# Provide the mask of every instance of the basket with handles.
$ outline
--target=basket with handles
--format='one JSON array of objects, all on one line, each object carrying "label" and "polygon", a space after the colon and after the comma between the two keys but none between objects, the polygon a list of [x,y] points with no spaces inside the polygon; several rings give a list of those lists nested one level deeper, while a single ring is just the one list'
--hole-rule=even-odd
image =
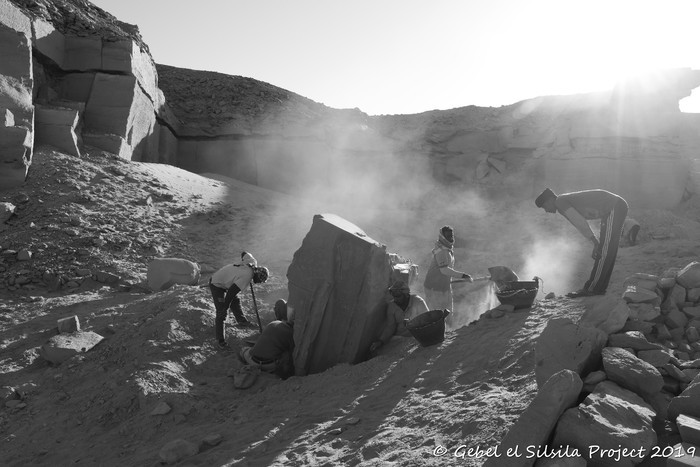
[{"label": "basket with handles", "polygon": [[421,345],[425,347],[440,343],[444,340],[445,326],[445,318],[449,315],[450,311],[446,309],[438,309],[425,312],[406,322],[406,327]]}]

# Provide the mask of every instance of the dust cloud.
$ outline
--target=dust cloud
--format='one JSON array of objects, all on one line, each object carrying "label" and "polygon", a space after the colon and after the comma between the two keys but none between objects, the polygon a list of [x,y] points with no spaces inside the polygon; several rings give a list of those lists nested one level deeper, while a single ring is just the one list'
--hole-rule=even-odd
[{"label": "dust cloud", "polygon": [[[537,276],[545,281],[546,290],[560,293],[571,290],[574,279],[571,265],[576,261],[577,249],[557,228],[552,230],[551,225],[560,225],[563,219],[542,223],[542,213],[530,199],[509,204],[485,199],[477,188],[454,184],[446,185],[433,176],[433,154],[390,145],[366,127],[354,127],[352,131],[331,139],[335,145],[307,142],[294,147],[286,143],[284,148],[268,146],[270,154],[256,158],[259,174],[264,174],[267,187],[280,187],[289,194],[285,201],[257,219],[259,228],[272,233],[272,245],[262,245],[269,255],[283,255],[286,268],[310,227],[315,214],[333,213],[353,223],[372,239],[387,246],[387,252],[398,254],[419,266],[419,276],[411,289],[424,297],[422,285],[439,228],[451,224],[456,230],[455,267],[474,276],[485,276],[489,266],[503,265],[510,267],[525,281]],[[498,304],[491,284],[455,284],[455,312],[451,318],[453,325],[458,327],[477,319],[480,314]],[[287,274],[284,268],[276,274]]]}]

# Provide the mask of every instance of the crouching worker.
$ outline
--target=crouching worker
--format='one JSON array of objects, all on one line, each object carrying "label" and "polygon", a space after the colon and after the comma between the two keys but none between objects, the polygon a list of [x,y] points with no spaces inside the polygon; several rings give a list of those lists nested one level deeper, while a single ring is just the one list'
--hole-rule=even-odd
[{"label": "crouching worker", "polygon": [[253,347],[245,347],[239,352],[239,357],[244,364],[259,366],[262,371],[278,374],[283,380],[294,374],[292,353],[294,349],[293,330],[293,321],[288,316],[287,302],[281,299],[275,303],[274,308],[276,320],[271,322],[266,326]]},{"label": "crouching worker", "polygon": [[410,320],[423,313],[429,311],[426,303],[420,296],[411,293],[408,285],[402,281],[396,281],[388,290],[392,300],[388,304],[386,311],[386,319],[384,328],[378,339],[370,345],[370,355],[374,355],[379,348],[387,344],[394,335],[405,337],[412,337],[411,333],[406,327],[405,320]]},{"label": "crouching worker", "polygon": [[257,284],[266,282],[269,275],[267,268],[263,267],[258,267],[255,259],[251,254],[244,251],[241,255],[241,261],[236,263],[226,265],[214,273],[208,282],[216,310],[215,325],[215,335],[218,347],[223,350],[231,350],[225,338],[224,325],[229,310],[233,313],[238,325],[247,326],[252,326],[249,320],[244,316],[238,295],[243,290],[249,285],[251,281]]},{"label": "crouching worker", "polygon": [[633,246],[637,244],[637,236],[641,228],[639,223],[634,219],[627,217],[624,222],[621,234],[621,241],[620,246]]}]

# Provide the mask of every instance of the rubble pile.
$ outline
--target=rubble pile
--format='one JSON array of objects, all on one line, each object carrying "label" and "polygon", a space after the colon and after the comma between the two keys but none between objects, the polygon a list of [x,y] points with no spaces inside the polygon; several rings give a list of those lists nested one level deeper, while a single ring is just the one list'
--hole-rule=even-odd
[{"label": "rubble pile", "polygon": [[[691,262],[684,267],[669,269],[659,276],[641,273],[633,274],[626,279],[622,298],[606,298],[583,314],[577,324],[567,318],[551,320],[537,341],[535,374],[539,388],[538,395],[502,441],[501,452],[529,446],[543,446],[542,457],[569,459],[570,465],[586,465],[586,461],[601,465],[636,465],[649,458],[667,458],[669,465],[697,465],[682,463],[700,454],[700,262]],[[486,465],[503,465],[504,459],[492,458]]]}]

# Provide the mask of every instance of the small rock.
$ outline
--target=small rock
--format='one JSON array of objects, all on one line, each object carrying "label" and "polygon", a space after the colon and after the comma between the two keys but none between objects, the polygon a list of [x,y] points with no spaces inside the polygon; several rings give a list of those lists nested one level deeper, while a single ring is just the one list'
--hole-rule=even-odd
[{"label": "small rock", "polygon": [[3,400],[5,402],[12,400],[16,400],[20,399],[20,395],[13,387],[9,386],[4,386],[0,388],[0,400]]},{"label": "small rock", "polygon": [[161,400],[151,412],[150,415],[154,416],[157,415],[164,415],[170,412],[172,409],[166,402],[162,401]]},{"label": "small rock", "polygon": [[215,446],[219,444],[220,444],[223,439],[222,435],[220,434],[210,434],[203,438],[202,442],[207,445],[211,446]]},{"label": "small rock", "polygon": [[195,456],[199,451],[199,447],[192,443],[182,439],[177,439],[170,442],[161,448],[159,452],[159,457],[163,463],[174,464],[187,457]]}]

